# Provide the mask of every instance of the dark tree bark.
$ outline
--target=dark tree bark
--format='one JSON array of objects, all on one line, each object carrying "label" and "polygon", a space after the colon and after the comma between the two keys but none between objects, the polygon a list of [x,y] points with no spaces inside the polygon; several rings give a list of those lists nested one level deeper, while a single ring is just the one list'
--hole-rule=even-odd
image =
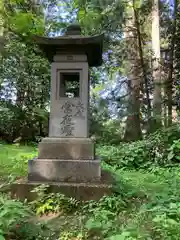
[{"label": "dark tree bark", "polygon": [[135,2],[133,0],[133,5],[135,20],[135,24],[137,31],[138,48],[139,52],[140,62],[142,70],[144,85],[145,83],[145,90],[147,105],[147,109],[148,125],[148,129],[151,129],[152,122],[151,113],[152,109],[151,108],[151,103],[149,95],[148,82],[148,75],[145,64],[144,60],[144,56],[142,44],[141,34],[139,20],[139,16],[137,10],[134,5],[135,5]]},{"label": "dark tree bark", "polygon": [[128,77],[128,86],[130,95],[129,98],[128,106],[127,110],[128,114],[126,122],[126,127],[124,137],[124,141],[135,141],[141,139],[142,139],[142,135],[140,121],[140,84],[141,80],[140,73],[141,69],[139,67],[140,62],[139,59],[138,41],[137,36],[137,31],[135,21],[135,17],[134,13],[133,8],[129,9],[128,15],[128,19],[126,23],[126,27],[125,32],[126,43],[128,47],[127,55],[128,65],[127,73]]}]

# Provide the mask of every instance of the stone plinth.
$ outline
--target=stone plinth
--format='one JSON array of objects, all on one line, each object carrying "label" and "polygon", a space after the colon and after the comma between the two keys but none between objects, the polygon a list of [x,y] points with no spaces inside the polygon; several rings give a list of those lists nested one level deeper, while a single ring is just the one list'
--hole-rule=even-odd
[{"label": "stone plinth", "polygon": [[39,145],[39,149],[38,158],[33,160],[29,160],[28,171],[28,181],[31,182],[82,182],[82,183],[89,182],[96,182],[100,181],[101,175],[100,161],[95,158],[95,154],[94,143],[91,139],[85,138],[44,138]]},{"label": "stone plinth", "polygon": [[96,160],[65,160],[45,159],[39,159],[35,160],[30,160],[29,163],[28,170],[29,168],[28,179],[31,182],[65,182],[83,182],[81,183],[90,182],[96,182],[100,181],[101,176],[100,161]]},{"label": "stone plinth", "polygon": [[39,148],[38,159],[53,159],[72,160],[92,160],[94,159],[95,151],[94,143],[91,139],[85,138],[44,138],[40,144],[39,143]]},{"label": "stone plinth", "polygon": [[[113,191],[113,185],[115,182],[115,180],[111,173],[102,170],[101,173],[101,181],[96,183],[70,183],[58,182],[60,183],[52,182],[48,182],[48,192],[50,193],[55,192],[59,192],[69,197],[73,197],[79,200],[87,201],[88,200],[98,200],[102,197],[106,195],[111,195]],[[31,191],[36,187],[38,187],[41,183],[42,185],[42,181],[32,182],[27,182],[26,179],[21,179],[11,185],[10,189],[6,189],[3,191],[10,192],[12,197],[17,198],[23,200],[33,201],[34,200],[38,197],[36,193]]]},{"label": "stone plinth", "polygon": [[[98,200],[104,196],[111,195],[112,193],[112,188],[111,184],[107,184],[99,183],[100,184],[92,183],[83,183],[85,184],[79,183],[48,183],[49,187],[49,193],[52,193],[59,192],[66,195],[66,196],[76,198],[74,199],[86,201],[89,200]],[[38,197],[36,193],[32,192],[36,186],[37,188],[38,186],[43,183],[31,183],[24,182],[20,183],[13,183],[9,191],[10,192],[12,197],[17,199],[17,198],[23,201],[24,200],[32,201],[36,199]]]}]

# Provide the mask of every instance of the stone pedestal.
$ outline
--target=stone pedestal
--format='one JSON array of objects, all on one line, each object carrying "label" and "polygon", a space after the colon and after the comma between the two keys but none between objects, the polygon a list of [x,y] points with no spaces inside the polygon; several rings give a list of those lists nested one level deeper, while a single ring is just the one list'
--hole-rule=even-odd
[{"label": "stone pedestal", "polygon": [[100,161],[96,160],[82,160],[84,161],[78,160],[66,160],[44,159],[38,159],[36,160],[30,160],[29,163],[29,172],[30,170],[28,177],[29,181],[33,181],[38,182],[42,181],[45,182],[83,182],[81,183],[90,182],[96,182],[100,181],[101,173],[100,165]]},{"label": "stone pedestal", "polygon": [[39,145],[39,149],[38,158],[33,160],[29,160],[28,173],[28,180],[31,182],[83,182],[81,183],[90,182],[96,182],[100,181],[101,177],[101,173],[100,162],[98,159],[95,159],[94,143],[91,139],[85,138],[45,138]]}]

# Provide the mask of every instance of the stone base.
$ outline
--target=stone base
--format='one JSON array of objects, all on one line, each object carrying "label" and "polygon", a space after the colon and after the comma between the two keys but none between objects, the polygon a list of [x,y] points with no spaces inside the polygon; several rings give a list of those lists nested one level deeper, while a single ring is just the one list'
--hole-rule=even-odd
[{"label": "stone base", "polygon": [[93,160],[95,155],[95,149],[94,142],[89,138],[44,138],[39,144],[39,149],[38,158],[41,159],[61,159],[66,160],[70,159],[75,160]]},{"label": "stone base", "polygon": [[100,181],[101,175],[100,161],[98,160],[65,160],[45,159],[38,159],[34,160],[29,160],[28,165],[28,181],[31,182],[35,182],[39,181],[46,182],[82,182],[80,183],[89,182],[96,182]]},{"label": "stone base", "polygon": [[[60,183],[56,184],[54,183],[50,183],[48,184],[49,188],[49,193],[55,192],[59,192],[67,196],[68,197],[72,197],[78,200],[88,201],[89,200],[98,200],[105,195],[109,195],[112,194],[112,187],[111,185],[101,184],[102,183],[96,184],[92,184],[68,183]],[[33,201],[37,198],[37,194],[33,192],[31,192],[34,188],[38,186],[43,183],[29,183],[26,182],[22,183],[12,184],[9,191],[7,192],[10,192],[13,198],[17,198],[23,201],[26,199],[29,201]]]},{"label": "stone base", "polygon": [[[105,195],[111,195],[113,190],[112,186],[115,181],[115,180],[112,175],[108,172],[102,170],[101,181],[102,182],[96,183],[48,183],[48,192],[50,193],[55,192],[59,192],[69,197],[72,197],[78,200],[84,200],[82,201],[93,200],[98,200]],[[19,198],[17,199],[23,200],[27,199],[28,201],[32,201],[36,199],[38,195],[34,192],[32,192],[33,189],[38,186],[44,183],[45,182],[41,182],[27,183],[26,179],[22,179],[11,185],[10,189],[6,190],[6,192],[10,192],[12,197],[15,198]]]}]

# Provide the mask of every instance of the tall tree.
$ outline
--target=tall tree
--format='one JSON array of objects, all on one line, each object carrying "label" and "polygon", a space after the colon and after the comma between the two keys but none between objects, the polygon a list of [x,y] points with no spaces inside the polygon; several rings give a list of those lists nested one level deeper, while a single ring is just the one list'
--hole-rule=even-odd
[{"label": "tall tree", "polygon": [[124,138],[125,141],[129,141],[138,140],[142,138],[142,135],[140,123],[140,100],[139,96],[140,92],[140,85],[141,79],[140,75],[141,71],[141,68],[139,68],[140,61],[138,46],[138,38],[136,22],[136,18],[134,8],[134,1],[133,4],[128,7],[127,12],[127,19],[125,25],[126,25],[124,33],[125,35],[125,40],[128,47],[127,56],[127,63],[128,69],[125,70],[127,70],[128,82],[129,93],[130,93],[127,111],[128,114],[126,122],[126,127],[125,131]]},{"label": "tall tree", "polygon": [[4,20],[3,15],[4,5],[2,0],[0,3],[0,37],[4,36],[3,35],[4,29]]},{"label": "tall tree", "polygon": [[176,29],[175,46],[175,64],[175,89],[176,87],[175,91],[177,106],[177,110],[180,116],[180,1],[178,0],[177,1],[177,7],[176,24]]},{"label": "tall tree", "polygon": [[161,107],[162,101],[162,97],[161,93],[162,89],[161,78],[160,59],[160,30],[159,4],[159,0],[153,0],[152,3],[152,56],[152,68],[153,66],[152,73],[154,83],[153,98],[153,104],[154,130],[160,127],[161,125],[161,121],[162,105]]},{"label": "tall tree", "polygon": [[[140,63],[142,71],[142,77],[144,85],[144,90],[142,85],[141,90],[144,94],[143,98],[145,98],[145,103],[147,103],[147,122],[148,124],[147,129],[149,132],[152,126],[152,111],[151,104],[149,87],[149,83],[147,65],[146,63],[147,61],[145,54],[143,40],[143,31],[142,31],[145,18],[148,18],[149,12],[149,10],[147,14],[147,2],[146,5],[140,4],[139,8],[136,7],[136,1],[134,0],[133,2],[133,6],[135,21],[135,25],[137,34],[138,46],[139,55],[140,59]],[[141,16],[143,12],[144,16],[142,18]]]},{"label": "tall tree", "polygon": [[31,35],[36,34],[44,34],[44,26],[42,21],[43,17],[42,6],[37,6],[34,0],[26,1],[27,0],[17,1],[13,0],[5,2],[3,15],[6,20],[6,53],[1,60],[0,68],[0,78],[3,84],[0,90],[1,109],[0,128],[0,133],[10,136],[11,141],[15,138],[20,136],[23,138],[27,138],[34,140],[36,135],[43,134],[42,124],[44,117],[47,116],[46,108],[49,96],[49,68],[47,61],[43,59],[35,45],[31,41]]},{"label": "tall tree", "polygon": [[169,53],[169,66],[167,79],[166,84],[166,90],[167,98],[168,116],[168,125],[170,126],[172,123],[172,114],[173,96],[173,82],[174,64],[174,54],[176,39],[176,18],[177,14],[178,6],[177,0],[174,0],[174,7],[172,19],[171,32],[170,50]]}]

